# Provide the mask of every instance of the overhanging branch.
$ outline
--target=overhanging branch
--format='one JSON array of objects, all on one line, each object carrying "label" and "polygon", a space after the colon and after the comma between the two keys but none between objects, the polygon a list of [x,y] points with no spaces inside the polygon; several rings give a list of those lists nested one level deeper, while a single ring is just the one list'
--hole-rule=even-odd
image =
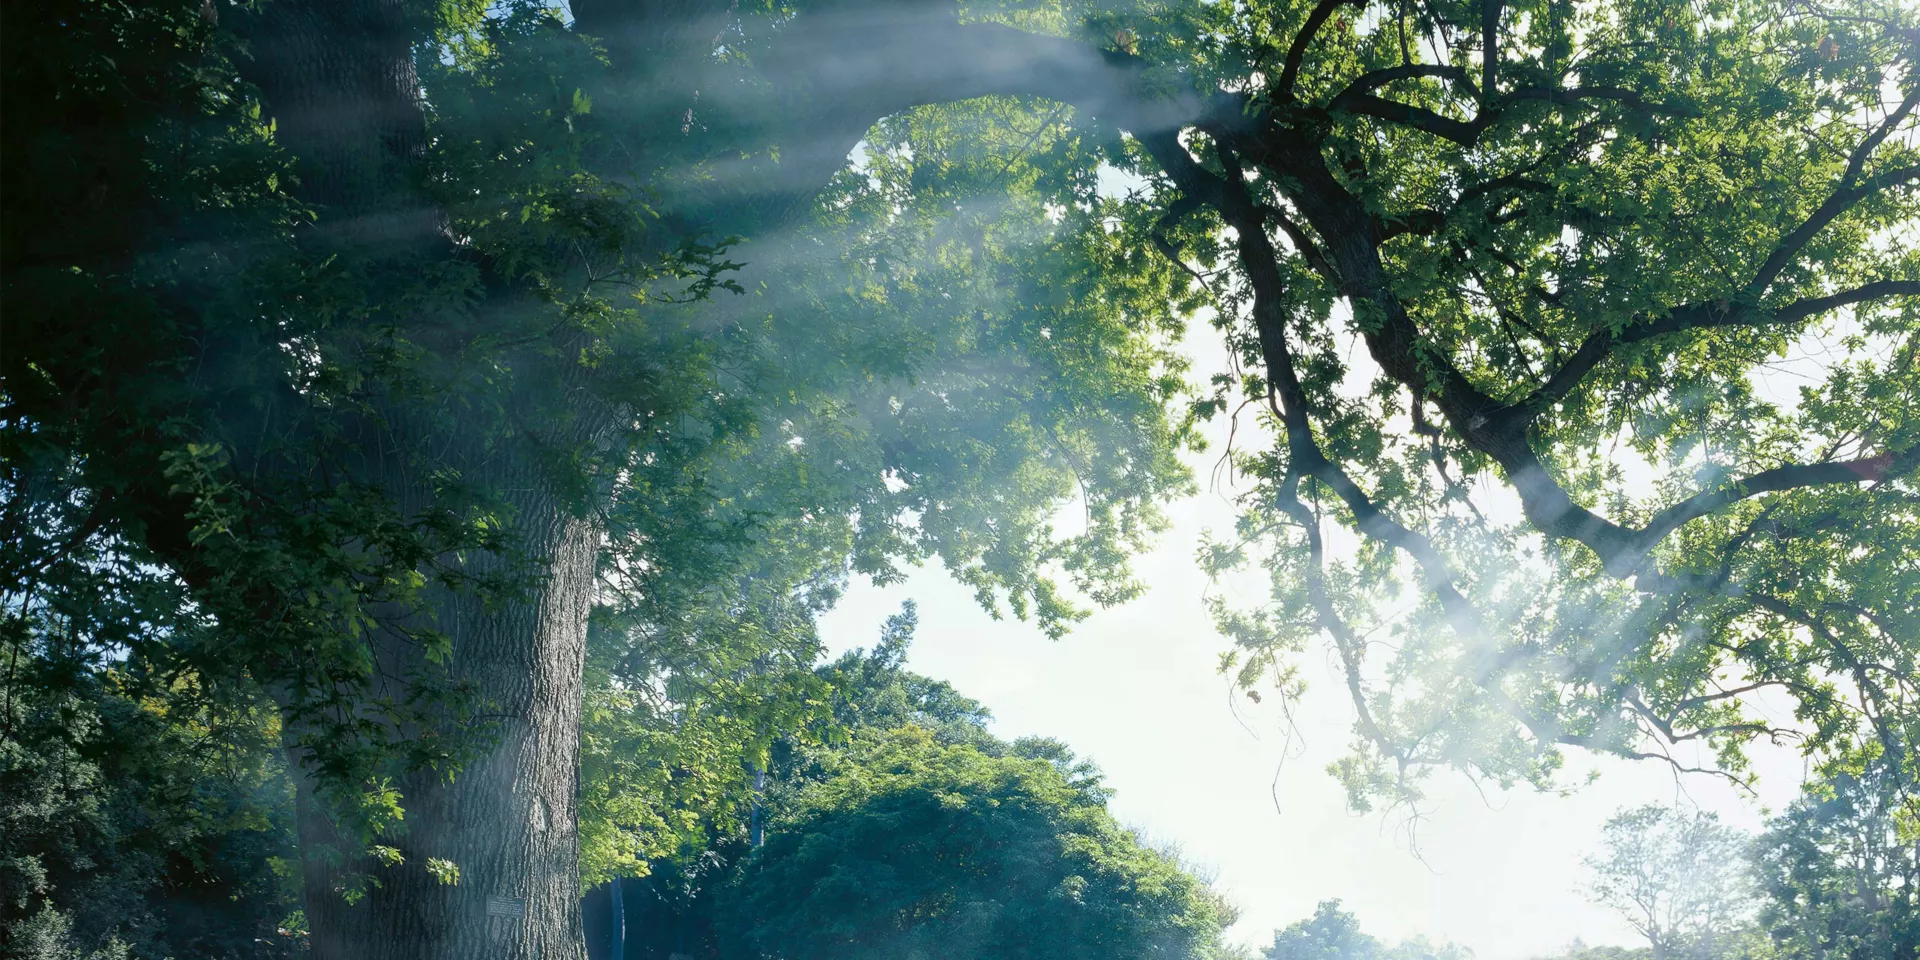
[{"label": "overhanging branch", "polygon": [[1070,39],[1032,33],[992,22],[959,22],[957,5],[950,2],[910,2],[883,8],[864,7],[845,14],[803,14],[783,29],[757,65],[785,102],[745,135],[743,153],[778,146],[778,157],[747,163],[735,178],[737,195],[724,233],[759,235],[797,220],[875,122],[914,107],[991,96],[1033,96],[1071,105],[1084,117],[1139,135],[1183,128],[1211,110],[1238,113],[1244,97],[1185,89],[1168,93],[1147,84],[1145,60],[1123,53],[1104,51]]},{"label": "overhanging branch", "polygon": [[1569,395],[1615,348],[1685,331],[1764,326],[1792,323],[1845,306],[1902,296],[1920,296],[1920,280],[1891,279],[1877,281],[1827,295],[1802,299],[1771,311],[1726,301],[1685,304],[1655,318],[1639,321],[1617,330],[1598,330],[1588,336],[1576,350],[1542,385],[1516,406],[1534,414]]}]

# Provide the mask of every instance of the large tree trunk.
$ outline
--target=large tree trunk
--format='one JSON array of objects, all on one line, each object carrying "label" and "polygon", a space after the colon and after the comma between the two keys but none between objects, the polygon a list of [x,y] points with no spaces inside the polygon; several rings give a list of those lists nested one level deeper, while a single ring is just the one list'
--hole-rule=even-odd
[{"label": "large tree trunk", "polygon": [[[541,579],[511,603],[487,603],[476,592],[442,592],[431,613],[432,626],[453,638],[453,678],[470,683],[482,718],[469,729],[438,732],[476,737],[483,750],[451,775],[426,771],[401,782],[405,819],[400,835],[379,840],[400,849],[405,861],[394,866],[358,858],[346,863],[326,811],[303,783],[300,818],[306,908],[315,960],[524,960],[585,957],[578,895],[577,780],[582,674],[600,531],[594,520],[573,515],[556,495],[535,481],[511,496],[527,554],[541,569]],[[388,672],[422,664],[418,646],[396,642],[383,652]],[[356,871],[375,882],[356,903],[342,895],[343,883]],[[434,876],[428,861],[437,857],[459,868],[455,884]],[[499,560],[482,554],[468,564],[469,572],[485,575]]]},{"label": "large tree trunk", "polygon": [[[417,452],[430,449],[507,506],[520,560],[531,560],[538,576],[508,599],[472,590],[439,589],[422,609],[400,615],[452,638],[451,679],[468,685],[481,716],[461,730],[405,731],[475,738],[484,748],[455,771],[422,771],[397,783],[405,816],[397,835],[375,838],[405,855],[397,866],[350,856],[356,845],[342,842],[307,771],[298,790],[305,904],[315,960],[572,960],[585,957],[579,905],[577,778],[582,675],[600,536],[599,526],[537,464],[536,442],[477,436],[491,428],[462,425],[451,438],[431,427],[398,441],[415,417],[402,405],[370,425],[367,460],[357,472],[390,492],[405,516],[417,516],[436,507]],[[448,255],[439,212],[420,193],[427,135],[411,48],[424,39],[419,13],[402,0],[276,0],[233,24],[251,50],[242,68],[257,86],[301,175],[301,195],[320,215],[309,242],[389,265]],[[405,683],[410,671],[430,668],[418,643],[397,635],[379,644],[383,681]],[[584,410],[564,424],[540,424],[548,440],[576,449],[597,421]],[[461,563],[470,575],[500,573],[509,559],[473,550]],[[458,868],[458,882],[448,883],[428,869],[435,858]]]}]

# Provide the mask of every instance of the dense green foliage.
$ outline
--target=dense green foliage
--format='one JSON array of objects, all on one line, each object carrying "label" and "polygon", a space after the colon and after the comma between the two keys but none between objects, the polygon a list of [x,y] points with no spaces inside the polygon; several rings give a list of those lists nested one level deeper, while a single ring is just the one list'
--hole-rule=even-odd
[{"label": "dense green foliage", "polygon": [[1915,806],[1913,785],[1898,783],[1899,771],[1878,759],[1852,763],[1809,788],[1805,796],[1774,821],[1757,843],[1755,872],[1765,895],[1758,922],[1781,958],[1844,958],[1848,960],[1890,960],[1920,956],[1920,807]]},{"label": "dense green foliage", "polygon": [[[735,798],[750,807],[711,835],[710,845],[659,862],[655,876],[625,884],[631,929],[627,956],[663,957],[676,952],[698,957],[1134,956],[1225,957],[1221,934],[1234,912],[1181,862],[1146,846],[1105,812],[1108,793],[1095,769],[1057,742],[1038,738],[1006,742],[986,731],[988,712],[947,685],[903,669],[915,619],[911,609],[892,619],[874,651],[855,651],[811,671],[822,708],[805,727],[787,732],[767,751],[765,776]],[[760,824],[764,842],[755,845],[749,822]]]},{"label": "dense green foliage", "polygon": [[[588,695],[589,876],[672,851],[692,825],[673,809],[717,807],[749,755],[804,713],[806,696],[737,677],[745,664],[811,663],[811,619],[850,571],[887,578],[902,564],[939,556],[988,603],[1061,629],[1083,613],[1055,581],[1070,581],[1099,603],[1131,594],[1123,560],[1154,527],[1153,501],[1185,483],[1173,457],[1185,429],[1164,407],[1182,389],[1171,354],[1170,267],[1122,251],[1093,215],[1051,218],[1033,161],[970,150],[958,131],[1024,129],[1030,110],[958,116],[919,156],[837,179],[807,236],[748,243],[693,226],[688,196],[657,210],[684,156],[654,156],[656,183],[635,186],[627,130],[657,108],[595,47],[537,4],[426,6],[414,22],[428,99],[421,176],[456,244],[392,250],[403,224],[330,219],[295,196],[324,173],[283,152],[248,74],[249,38],[273,12],[187,3],[130,7],[76,3],[8,13],[5,419],[8,649],[32,659],[63,639],[44,612],[63,592],[92,588],[131,625],[86,639],[90,657],[139,656],[152,672],[229,704],[274,698],[301,769],[328,803],[343,843],[372,848],[405,833],[405,778],[457,770],[488,743],[488,696],[464,669],[451,608],[520,603],[543,587],[540,550],[519,531],[526,477],[554,492],[562,510],[598,513],[608,536]],[[994,171],[1008,181],[1005,202],[954,218],[946,200]],[[1061,129],[1046,177],[1091,182],[1091,162]],[[1084,501],[1085,529],[1057,533],[1049,515],[1070,497]],[[138,573],[95,584],[97,563]]]},{"label": "dense green foliage", "polygon": [[[1212,957],[1233,912],[1180,862],[1145,845],[1111,819],[1098,772],[1052,740],[1003,741],[986,732],[987,711],[948,686],[902,668],[915,620],[910,609],[890,622],[878,648],[822,664],[763,668],[741,685],[804,692],[767,698],[814,704],[755,755],[741,750],[757,736],[725,729],[779,718],[759,700],[711,695],[698,703],[706,717],[623,761],[658,763],[672,774],[668,784],[650,785],[639,773],[597,774],[608,808],[589,806],[584,828],[609,832],[635,809],[653,809],[672,819],[645,836],[659,845],[652,888],[690,916],[695,946],[711,942],[725,957],[791,953],[799,930],[827,956],[857,948],[872,956],[1058,954]],[[4,775],[5,956],[49,960],[125,948],[135,957],[276,957],[299,951],[297,900],[284,874],[293,851],[290,789],[270,735],[277,729],[270,706],[218,718],[189,693],[143,689],[138,663],[22,664],[35,696],[17,701]],[[763,817],[766,845],[755,849],[746,834],[750,816]],[[842,896],[815,882],[823,869],[847,887]],[[772,766],[756,790],[748,765],[755,760]],[[632,861],[588,868],[636,871]],[[663,925],[651,937],[686,931]]]},{"label": "dense green foliage", "polygon": [[1085,957],[1207,957],[1229,914],[1205,886],[1168,857],[1146,848],[1105,813],[1102,795],[1079,788],[1043,757],[1023,756],[1020,747],[998,758],[970,747],[942,745],[911,726],[898,733],[854,744],[837,763],[842,769],[806,790],[753,856],[716,911],[724,958]]},{"label": "dense green foliage", "polygon": [[279,957],[292,952],[298,940],[283,934],[290,921],[297,927],[298,892],[284,872],[293,854],[291,796],[270,705],[210,704],[193,689],[170,688],[138,661],[104,664],[87,647],[77,646],[12,661],[14,688],[0,757],[0,956],[49,960],[74,957],[203,958]]},{"label": "dense green foliage", "polygon": [[[1912,743],[1920,601],[1913,505],[1916,250],[1915,14],[1899,4],[1538,4],[1218,6],[1221,69],[1268,63],[1246,98],[1258,122],[1203,121],[1191,147],[1204,171],[1168,170],[1177,196],[1207,198],[1220,178],[1264,211],[1205,201],[1244,235],[1256,219],[1277,235],[1268,251],[1197,238],[1190,255],[1221,263],[1249,378],[1223,387],[1223,401],[1268,407],[1279,442],[1239,458],[1259,483],[1239,532],[1213,553],[1222,570],[1255,559],[1271,573],[1271,603],[1222,613],[1221,625],[1241,642],[1243,679],[1291,688],[1293,655],[1314,635],[1333,637],[1358,711],[1358,753],[1339,770],[1357,798],[1417,799],[1423,768],[1472,768],[1502,783],[1552,780],[1564,744],[1656,758],[1708,743],[1724,769],[1743,776],[1742,742],[1781,727],[1748,710],[1736,690],[1776,689],[1796,702],[1794,730],[1815,753],[1885,736]],[[1767,364],[1793,351],[1820,354],[1824,372],[1767,390]],[[1393,637],[1390,656],[1367,651],[1364,636]]]}]

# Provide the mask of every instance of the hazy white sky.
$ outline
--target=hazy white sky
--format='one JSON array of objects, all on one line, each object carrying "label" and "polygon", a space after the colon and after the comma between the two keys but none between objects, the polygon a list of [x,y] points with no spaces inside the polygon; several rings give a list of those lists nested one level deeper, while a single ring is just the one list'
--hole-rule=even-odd
[{"label": "hazy white sky", "polygon": [[[1117,793],[1112,807],[1120,819],[1217,874],[1216,883],[1244,910],[1235,937],[1263,945],[1276,929],[1308,915],[1321,899],[1340,898],[1371,934],[1391,941],[1419,934],[1471,947],[1481,960],[1520,960],[1556,950],[1577,936],[1591,943],[1633,944],[1633,932],[1609,912],[1584,900],[1581,857],[1595,847],[1602,822],[1618,808],[1652,802],[1697,804],[1742,827],[1758,827],[1764,806],[1779,809],[1795,795],[1804,766],[1791,750],[1764,750],[1756,758],[1763,777],[1758,799],[1707,777],[1677,779],[1666,766],[1575,755],[1570,783],[1592,768],[1601,778],[1567,796],[1479,791],[1462,776],[1441,774],[1432,785],[1431,801],[1411,837],[1404,816],[1347,813],[1341,788],[1324,770],[1348,744],[1351,719],[1330,659],[1315,653],[1292,747],[1277,715],[1231,694],[1214,665],[1228,643],[1213,630],[1202,601],[1209,586],[1193,558],[1203,532],[1231,530],[1231,490],[1216,488],[1171,506],[1172,527],[1138,566],[1148,594],[1122,607],[1099,612],[1061,642],[1050,641],[1029,623],[993,620],[937,565],[887,589],[859,582],[821,625],[833,652],[874,643],[883,620],[909,598],[919,603],[921,625],[908,662],[912,669],[945,680],[990,707],[1000,736],[1047,735],[1100,763]],[[1189,345],[1202,379],[1222,362],[1211,332],[1202,324]],[[1204,488],[1225,427],[1217,423],[1213,450],[1192,458]]]}]

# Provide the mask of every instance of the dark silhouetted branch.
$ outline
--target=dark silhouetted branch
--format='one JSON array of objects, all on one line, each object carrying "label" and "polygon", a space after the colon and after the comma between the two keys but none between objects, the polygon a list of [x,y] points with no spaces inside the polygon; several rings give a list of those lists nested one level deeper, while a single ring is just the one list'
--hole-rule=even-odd
[{"label": "dark silhouetted branch", "polygon": [[1421,64],[1406,64],[1368,72],[1356,78],[1330,102],[1338,102],[1343,97],[1369,93],[1386,84],[1403,80],[1427,77],[1451,81],[1459,85],[1477,100],[1481,97],[1481,90],[1475,84],[1470,74],[1462,68],[1452,66]]},{"label": "dark silhouetted branch", "polygon": [[1616,347],[1683,331],[1736,327],[1754,327],[1794,322],[1847,305],[1900,296],[1920,296],[1920,280],[1893,279],[1877,281],[1829,295],[1803,299],[1770,311],[1725,301],[1689,304],[1674,308],[1658,318],[1632,323],[1618,330],[1600,330],[1590,334],[1567,360],[1542,385],[1517,406],[1533,413],[1569,395],[1597,365],[1604,361]]},{"label": "dark silhouetted branch", "polygon": [[1283,102],[1294,100],[1293,92],[1305,54],[1319,30],[1338,8],[1349,3],[1358,3],[1362,0],[1320,0],[1290,44],[1276,91],[1276,98]]},{"label": "dark silhouetted branch", "polygon": [[1503,8],[1502,0],[1482,0],[1481,11],[1482,58],[1482,77],[1480,86],[1483,93],[1482,102],[1483,106],[1497,97],[1497,67],[1499,60],[1499,26]]},{"label": "dark silhouetted branch", "polygon": [[1474,121],[1461,121],[1427,109],[1380,97],[1369,93],[1348,91],[1328,103],[1328,111],[1370,116],[1399,125],[1417,129],[1470,149],[1476,144],[1482,132],[1490,123],[1492,114],[1484,113]]},{"label": "dark silhouetted branch", "polygon": [[1856,184],[1846,180],[1796,228],[1783,237],[1757,271],[1747,288],[1748,295],[1756,297],[1768,289],[1781,272],[1796,259],[1807,244],[1824,228],[1861,201],[1888,188],[1920,179],[1920,165],[1889,169]]},{"label": "dark silhouetted branch", "polygon": [[1885,475],[1896,461],[1892,454],[1883,453],[1873,457],[1844,461],[1783,466],[1759,472],[1714,490],[1701,492],[1669,507],[1654,516],[1638,535],[1650,547],[1673,530],[1694,519],[1714,513],[1732,503],[1768,492],[1777,492],[1814,486],[1876,481]]},{"label": "dark silhouetted branch", "polygon": [[1539,87],[1523,88],[1497,97],[1483,96],[1485,104],[1472,120],[1459,120],[1427,109],[1380,97],[1361,89],[1349,88],[1327,104],[1326,109],[1370,116],[1431,134],[1466,148],[1474,147],[1484,132],[1502,119],[1514,104],[1527,101],[1542,101],[1560,106],[1591,106],[1593,101],[1612,101],[1639,113],[1691,116],[1698,113],[1691,107],[1648,101],[1635,91],[1612,86],[1587,86],[1567,89]]}]

